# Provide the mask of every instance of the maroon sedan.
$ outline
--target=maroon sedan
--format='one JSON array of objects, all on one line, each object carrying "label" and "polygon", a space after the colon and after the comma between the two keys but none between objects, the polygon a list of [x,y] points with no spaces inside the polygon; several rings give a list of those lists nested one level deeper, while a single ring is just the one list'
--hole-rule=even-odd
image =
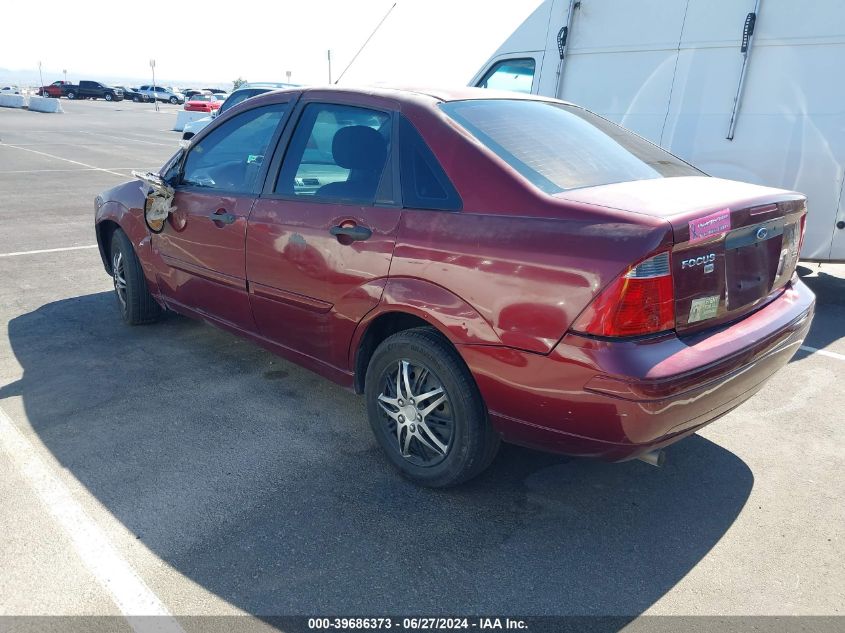
[{"label": "maroon sedan", "polygon": [[638,457],[657,464],[664,448],[740,405],[790,359],[808,333],[815,297],[794,273],[803,235],[806,199],[798,193],[712,178],[641,138],[581,108],[558,101],[483,90],[435,91],[316,89],[279,90],[246,101],[215,120],[163,167],[157,188],[153,176],[108,190],[96,198],[96,233],[105,268],[112,275],[122,317],[129,325],[155,321],[165,309],[198,318],[247,338],[365,396],[373,432],[391,462],[407,477],[427,486],[453,485],[479,473],[492,461],[501,440],[564,453],[620,461]]}]

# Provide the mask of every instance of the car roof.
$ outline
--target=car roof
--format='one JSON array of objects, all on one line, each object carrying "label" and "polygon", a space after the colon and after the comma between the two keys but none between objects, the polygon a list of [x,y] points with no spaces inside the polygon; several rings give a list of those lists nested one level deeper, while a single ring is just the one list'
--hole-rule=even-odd
[{"label": "car roof", "polygon": [[301,91],[305,94],[312,92],[318,92],[322,93],[331,92],[368,95],[401,100],[427,99],[442,102],[469,100],[485,100],[502,99],[540,101],[562,103],[569,103],[561,100],[531,94],[471,87],[444,87],[434,88],[430,87],[377,85],[373,86],[343,86],[331,85],[323,86],[315,85],[273,91],[273,94]]}]

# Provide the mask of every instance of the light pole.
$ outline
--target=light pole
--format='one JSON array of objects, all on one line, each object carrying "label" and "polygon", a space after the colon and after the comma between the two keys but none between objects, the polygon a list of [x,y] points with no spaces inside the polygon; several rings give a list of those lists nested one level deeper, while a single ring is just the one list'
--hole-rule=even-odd
[{"label": "light pole", "polygon": [[286,77],[287,83],[290,83],[291,79],[291,74],[292,74],[290,70],[289,70],[287,71],[286,72]]},{"label": "light pole", "polygon": [[65,69],[63,69],[64,81],[65,84],[67,84],[67,70]]},{"label": "light pole", "polygon": [[159,111],[159,106],[157,96],[157,87],[155,81],[155,59],[150,59],[150,65],[152,72],[152,86],[153,96],[155,111]]},{"label": "light pole", "polygon": [[44,86],[42,72],[42,64],[40,60],[38,63],[39,72],[40,86]]},{"label": "light pole", "polygon": [[328,83],[330,84],[332,83],[331,62],[331,52],[330,48],[327,52],[328,64]]}]

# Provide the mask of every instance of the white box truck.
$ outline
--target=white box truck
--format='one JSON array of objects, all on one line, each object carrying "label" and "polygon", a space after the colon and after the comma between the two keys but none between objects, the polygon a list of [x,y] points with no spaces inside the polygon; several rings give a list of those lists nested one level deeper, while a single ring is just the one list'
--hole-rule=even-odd
[{"label": "white box truck", "polygon": [[563,99],[583,106],[634,131],[715,176],[797,190],[807,195],[809,212],[802,257],[808,260],[845,262],[845,0],[835,0],[546,0],[518,27],[474,77],[470,85],[528,92]]}]

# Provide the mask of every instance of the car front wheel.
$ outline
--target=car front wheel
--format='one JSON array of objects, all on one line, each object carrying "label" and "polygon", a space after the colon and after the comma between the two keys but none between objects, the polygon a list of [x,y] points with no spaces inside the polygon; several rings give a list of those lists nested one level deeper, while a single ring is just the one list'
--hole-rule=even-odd
[{"label": "car front wheel", "polygon": [[431,487],[445,487],[465,482],[483,471],[495,457],[500,441],[498,434],[490,426],[481,396],[467,367],[453,346],[436,331],[430,328],[417,328],[400,332],[389,337],[375,350],[367,370],[365,389],[369,420],[375,436],[389,460],[404,476],[421,485]]},{"label": "car front wheel", "polygon": [[69,91],[67,94],[67,98],[70,100],[74,100],[76,98],[76,94],[72,91]]},{"label": "car front wheel", "polygon": [[136,325],[155,322],[160,317],[161,308],[149,291],[140,262],[126,234],[120,229],[116,229],[112,236],[110,253],[111,257],[111,270],[116,297],[121,316],[124,322],[130,325]]},{"label": "car front wheel", "polygon": [[169,102],[172,104],[178,104],[178,99],[174,96],[169,99]]},{"label": "car front wheel", "polygon": [[104,98],[105,98],[106,101],[112,101],[113,97],[110,93],[106,93]]}]

